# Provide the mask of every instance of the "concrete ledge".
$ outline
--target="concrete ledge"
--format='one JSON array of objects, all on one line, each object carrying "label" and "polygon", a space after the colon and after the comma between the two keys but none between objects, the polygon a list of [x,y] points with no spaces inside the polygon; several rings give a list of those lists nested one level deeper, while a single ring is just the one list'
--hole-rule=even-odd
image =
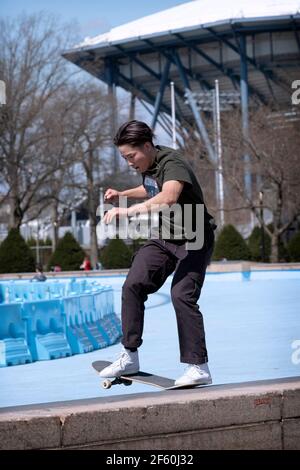
[{"label": "concrete ledge", "polygon": [[212,386],[190,390],[182,390],[122,396],[43,405],[28,406],[5,409],[0,413],[0,449],[40,449],[49,448],[62,449],[66,448],[85,449],[223,449],[270,449],[299,448],[300,424],[300,377],[230,385]]},{"label": "concrete ledge", "polygon": [[283,422],[283,429],[284,449],[289,450],[300,450],[300,419],[295,418],[297,419],[293,419],[285,420]]},{"label": "concrete ledge", "polygon": [[[218,262],[213,262],[208,266],[207,271],[211,273],[234,272],[265,271],[280,270],[300,270],[300,263],[263,263],[243,261],[222,261]],[[128,272],[128,269],[109,269],[111,270],[91,271],[65,271],[54,273],[56,272],[47,272],[46,274],[48,279],[55,278],[67,278],[75,276],[78,277],[111,276],[118,276],[122,275],[126,276]],[[8,278],[11,279],[31,279],[34,273],[12,273],[10,274],[0,274],[0,281]]]},{"label": "concrete ledge", "polygon": [[46,416],[33,416],[32,418],[19,416],[17,419],[11,418],[0,422],[0,433],[1,439],[0,446],[0,450],[5,449],[25,450],[26,449],[42,449],[48,447],[60,447],[61,443],[61,424],[59,416],[48,417]]}]

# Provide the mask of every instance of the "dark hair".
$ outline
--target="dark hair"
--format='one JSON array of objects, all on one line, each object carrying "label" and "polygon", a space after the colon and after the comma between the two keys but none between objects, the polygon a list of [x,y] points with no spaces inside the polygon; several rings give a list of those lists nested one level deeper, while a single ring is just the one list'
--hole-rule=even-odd
[{"label": "dark hair", "polygon": [[43,268],[41,264],[39,263],[37,263],[35,267],[38,271],[43,272]]},{"label": "dark hair", "polygon": [[144,144],[144,143],[149,142],[153,145],[153,141],[154,135],[150,127],[144,122],[135,120],[130,120],[132,121],[125,122],[119,129],[115,136],[114,140],[114,144],[117,146],[128,144],[134,146],[132,147],[137,147]]}]

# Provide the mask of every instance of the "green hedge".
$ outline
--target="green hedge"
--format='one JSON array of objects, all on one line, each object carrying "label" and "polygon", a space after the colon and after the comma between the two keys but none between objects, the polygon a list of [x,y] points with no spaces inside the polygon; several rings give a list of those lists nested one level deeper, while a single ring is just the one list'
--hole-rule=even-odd
[{"label": "green hedge", "polygon": [[132,252],[124,242],[120,239],[116,238],[117,239],[111,239],[106,247],[102,251],[100,256],[100,260],[103,268],[108,269],[116,269],[129,268],[131,264]]},{"label": "green hedge", "polygon": [[287,246],[287,250],[289,254],[290,260],[291,261],[296,262],[300,262],[300,232],[298,232],[292,237]]},{"label": "green hedge", "polygon": [[[45,239],[47,240],[39,239],[39,246],[52,246],[52,240],[49,238]],[[34,238],[30,238],[25,242],[27,243],[29,247],[36,247],[37,243],[37,240]]]},{"label": "green hedge", "polygon": [[[248,239],[248,245],[251,255],[251,259],[254,261],[262,261],[262,250],[261,246],[262,242],[262,231],[260,227],[255,227],[252,232],[249,238]],[[265,261],[268,262],[270,258],[271,250],[271,239],[269,235],[267,234],[265,230],[264,229],[265,251]]]},{"label": "green hedge", "polygon": [[217,261],[225,259],[228,260],[249,260],[251,257],[250,251],[245,241],[238,231],[231,225],[226,225],[219,234],[217,238],[213,255],[213,260]]},{"label": "green hedge", "polygon": [[0,244],[0,273],[10,273],[35,272],[35,262],[34,257],[31,250],[21,235],[18,229],[11,229],[8,234],[4,241]]},{"label": "green hedge", "polygon": [[59,265],[63,271],[79,270],[84,258],[86,254],[70,232],[67,232],[62,239],[59,240],[57,247],[55,251],[51,257],[48,263],[48,269],[50,270],[52,266]]}]

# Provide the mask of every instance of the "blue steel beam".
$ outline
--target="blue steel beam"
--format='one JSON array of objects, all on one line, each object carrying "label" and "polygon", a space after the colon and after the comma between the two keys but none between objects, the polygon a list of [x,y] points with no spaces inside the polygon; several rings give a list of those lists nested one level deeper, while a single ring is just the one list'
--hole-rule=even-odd
[{"label": "blue steel beam", "polygon": [[[253,19],[249,20],[245,19],[236,21],[234,20],[231,21],[237,33],[248,34],[275,32],[291,32],[293,29],[300,32],[300,14],[290,15],[290,22],[282,24],[267,24],[261,20],[255,25],[247,25],[249,21],[252,24]],[[207,26],[199,28],[201,32],[200,36],[196,35],[197,31],[195,31],[195,35],[193,39],[202,44],[209,43],[212,33]],[[149,53],[154,47],[150,41],[150,48],[145,46],[147,39],[142,37],[141,36],[141,41],[143,41],[144,45],[137,46],[126,49],[128,53],[138,53],[142,52]],[[74,59],[68,59],[68,55],[74,53],[78,54],[78,48],[72,48],[65,51],[62,56],[74,63],[76,63]],[[229,36],[228,30],[221,33],[217,33],[213,31],[219,40],[221,41]],[[164,42],[164,47],[178,47],[178,41],[173,41]],[[84,53],[89,52],[89,47],[83,49]],[[202,33],[206,30],[210,33],[207,36]],[[278,17],[277,20],[286,19],[286,17]],[[181,31],[183,33],[190,30],[186,28]],[[169,35],[176,33],[176,31],[170,31]]]},{"label": "blue steel beam", "polygon": [[[186,40],[178,33],[173,34],[180,39],[184,44],[192,49],[209,63],[214,66],[218,70],[230,78],[235,88],[237,84],[240,84],[240,75],[233,73],[229,68],[225,68],[223,64],[220,64],[213,59],[209,56],[197,46],[192,41]],[[254,95],[258,97],[263,104],[267,104],[267,99],[256,89],[252,86],[248,85],[250,92]]]},{"label": "blue steel beam", "polygon": [[[138,65],[149,73],[153,77],[161,82],[162,78],[162,75],[156,72],[139,59],[132,54],[127,53],[123,48],[117,45],[118,50],[125,56],[127,56],[130,60],[135,62]],[[185,122],[186,120],[180,108],[181,107],[177,105],[176,110],[177,118],[182,121],[180,122]],[[179,96],[180,96],[183,101],[185,98],[184,94],[180,88],[175,85],[174,84],[175,93]],[[169,55],[167,57],[167,63],[171,63],[171,59]],[[158,111],[159,112],[161,105],[162,100],[161,99]],[[153,120],[154,125],[155,127],[155,123],[156,119]],[[132,77],[131,75],[131,79],[132,81]],[[160,56],[158,57],[161,57],[161,53]]]},{"label": "blue steel beam", "polygon": [[296,26],[295,26],[297,30],[300,30],[300,24],[297,24],[294,17],[292,15],[291,17],[291,22],[281,26],[277,25],[267,25],[264,23],[263,25],[247,26],[243,26],[239,23],[234,21],[230,24],[233,25],[238,34],[239,33],[244,34],[259,33],[265,33],[272,32],[270,33],[285,32],[290,32],[292,23],[294,22]]},{"label": "blue steel beam", "polygon": [[[259,64],[253,59],[246,54],[245,55],[245,60],[264,75],[266,78],[266,76],[276,84],[281,86],[284,89],[290,93],[290,87],[288,83],[280,77],[278,77],[274,72],[265,69],[264,65]],[[212,34],[212,35],[220,40],[239,55],[240,55],[240,51],[238,47],[233,44],[226,38],[219,35],[210,27],[204,28]],[[245,36],[240,36],[243,37]]]},{"label": "blue steel beam", "polygon": [[[127,57],[132,61],[134,62],[142,68],[149,73],[149,75],[153,76],[156,80],[161,81],[162,77],[162,75],[156,72],[141,60],[138,58],[133,54],[129,53],[122,48],[121,46],[117,45],[113,46],[116,47],[123,55]],[[183,98],[184,98],[184,95],[180,89],[175,85],[175,90],[177,94]],[[170,58],[167,58],[167,61],[170,61]]]},{"label": "blue steel beam", "polygon": [[[161,126],[170,137],[172,137],[171,127],[167,127],[169,126],[165,124],[164,120],[163,120],[161,115],[159,116],[158,117],[158,121]],[[139,100],[140,102],[150,115],[152,114],[152,111],[150,107],[145,102],[143,99],[139,98]]]},{"label": "blue steel beam", "polygon": [[[207,90],[211,90],[213,88],[207,80],[199,73],[195,73],[191,72],[187,67],[181,66],[184,67],[185,72],[191,79],[199,81],[200,85],[204,85]],[[144,42],[150,46],[157,52],[158,52],[163,55],[168,59],[175,63],[174,60],[172,50],[170,50],[170,53],[166,52],[165,47],[156,46],[156,45],[152,43],[149,39],[143,39],[143,43]]]},{"label": "blue steel beam", "polygon": [[[155,103],[155,98],[146,88],[141,85],[137,84],[134,80],[130,79],[124,75],[119,71],[118,73],[121,79],[128,83],[131,87],[133,87],[137,90],[143,95],[145,96],[146,100],[150,101],[151,105]],[[161,104],[161,109],[163,109],[166,113],[170,114],[171,113],[171,109],[167,106],[163,104]]]},{"label": "blue steel beam", "polygon": [[[135,62],[144,69],[152,76],[158,80],[162,81],[162,75],[156,72],[147,65],[133,55],[126,52],[122,47],[117,45],[116,48],[125,56],[126,56]],[[166,57],[167,61],[171,63],[175,63],[171,53],[170,53],[165,50],[163,51],[159,48],[157,48],[157,52],[158,52]],[[183,100],[185,100],[185,96],[181,89],[175,85],[175,93]],[[182,121],[186,121],[179,107],[177,105],[176,110],[177,118]],[[194,77],[188,69],[184,68],[185,71],[194,78]],[[207,81],[207,86],[211,88]]]},{"label": "blue steel beam", "polygon": [[168,59],[165,65],[160,84],[159,90],[156,96],[153,115],[152,120],[151,126],[154,131],[155,127],[160,108],[162,102],[165,89],[169,74],[170,67],[171,63]]},{"label": "blue steel beam", "polygon": [[[106,63],[106,69],[108,89],[108,94],[111,100],[112,105],[111,108],[111,120],[110,124],[111,128],[111,135],[115,135],[117,131],[117,111],[116,88],[115,90],[116,84],[116,80],[115,78],[117,69],[114,63],[109,59]],[[113,166],[116,174],[119,170],[119,157],[116,146],[113,146],[112,148]]]},{"label": "blue steel beam", "polygon": [[300,28],[295,21],[295,20],[292,16],[292,27],[294,32],[295,38],[298,46],[299,54],[300,52],[300,41],[298,33],[298,31]]},{"label": "blue steel beam", "polygon": [[173,33],[174,36],[178,38],[181,42],[183,44],[191,49],[203,58],[210,64],[212,65],[220,71],[225,75],[227,75],[231,80],[234,87],[237,80],[235,75],[227,68],[217,62],[200,49],[198,45],[196,45],[194,39],[193,41],[185,39],[181,34],[177,33]]},{"label": "blue steel beam", "polygon": [[185,88],[186,96],[194,116],[197,127],[201,137],[203,140],[207,150],[208,156],[210,161],[215,168],[216,164],[216,156],[205,126],[195,100],[192,93],[187,76],[186,75],[185,70],[177,53],[174,50],[173,57],[175,62],[178,68],[178,71]]}]

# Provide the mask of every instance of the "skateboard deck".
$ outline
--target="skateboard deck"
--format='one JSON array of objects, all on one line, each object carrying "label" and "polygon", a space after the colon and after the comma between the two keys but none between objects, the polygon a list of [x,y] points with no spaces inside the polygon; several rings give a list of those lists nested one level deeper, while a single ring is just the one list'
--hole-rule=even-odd
[{"label": "skateboard deck", "polygon": [[[164,390],[182,389],[193,388],[201,386],[197,384],[193,385],[175,385],[175,380],[145,372],[139,371],[137,374],[125,375],[111,379],[104,379],[101,385],[104,389],[108,389],[112,386],[117,384],[130,385],[133,383],[140,383],[149,385],[157,387]],[[111,362],[107,361],[96,361],[92,363],[92,366],[98,373],[111,364]]]}]

